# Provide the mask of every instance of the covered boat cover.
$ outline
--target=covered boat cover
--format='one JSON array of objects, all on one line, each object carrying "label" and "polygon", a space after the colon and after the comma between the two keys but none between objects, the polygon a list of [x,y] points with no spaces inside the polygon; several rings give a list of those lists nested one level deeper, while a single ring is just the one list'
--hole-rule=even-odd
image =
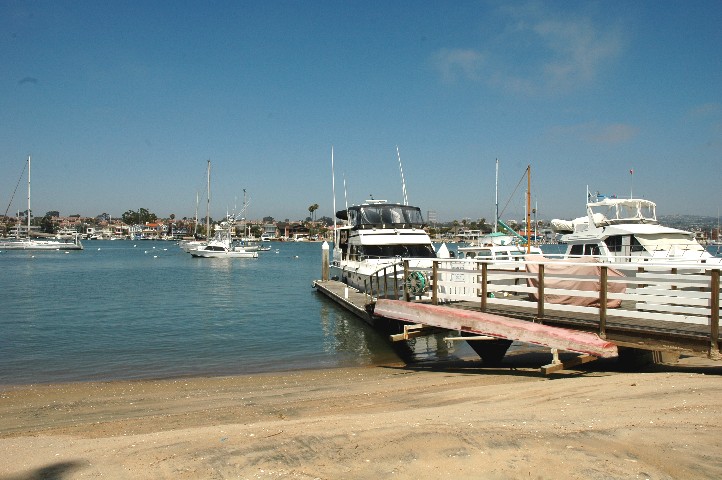
[{"label": "covered boat cover", "polygon": [[[594,276],[600,279],[601,266],[596,259],[587,257],[575,259],[550,260],[540,255],[529,255],[525,258],[530,262],[525,265],[528,273],[539,274],[539,264],[533,262],[544,262],[545,276],[544,287],[558,289],[592,291],[599,292],[601,287],[599,280],[594,281],[584,280],[550,278],[555,275]],[[555,304],[600,307],[599,298],[564,295],[544,294],[545,302]],[[626,289],[626,283],[608,283],[607,293],[624,293]],[[607,299],[607,308],[617,308],[622,304],[620,299]],[[625,275],[616,269],[608,268],[608,277],[624,277]],[[528,278],[527,284],[538,289],[538,278]],[[538,295],[532,293],[530,296],[533,301],[538,301]],[[581,263],[589,265],[578,265]]]}]

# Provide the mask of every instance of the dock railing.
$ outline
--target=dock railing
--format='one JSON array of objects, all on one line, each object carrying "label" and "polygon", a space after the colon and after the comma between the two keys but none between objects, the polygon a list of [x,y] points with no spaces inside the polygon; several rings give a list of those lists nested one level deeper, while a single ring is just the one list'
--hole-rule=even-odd
[{"label": "dock railing", "polygon": [[[380,269],[375,276],[376,287],[370,289],[379,297],[421,301],[480,309],[485,312],[501,313],[533,321],[591,330],[606,338],[611,327],[617,337],[632,345],[640,335],[647,335],[659,347],[670,337],[687,341],[698,352],[703,343],[710,357],[720,359],[719,327],[720,309],[720,266],[695,263],[676,263],[672,266],[662,263],[592,263],[581,261],[562,261],[537,257],[541,259],[503,262],[463,259],[434,259],[431,268],[410,270],[408,260],[404,261],[403,276],[398,265]],[[414,271],[427,280],[424,291],[410,291],[407,280]],[[392,289],[388,286],[392,277],[395,281]]]},{"label": "dock railing", "polygon": [[388,264],[381,267],[371,274],[364,282],[364,290],[366,294],[366,304],[373,303],[377,298],[394,299],[409,299],[405,294],[404,279],[406,277],[405,273],[408,272],[408,262],[400,260],[392,264]]}]

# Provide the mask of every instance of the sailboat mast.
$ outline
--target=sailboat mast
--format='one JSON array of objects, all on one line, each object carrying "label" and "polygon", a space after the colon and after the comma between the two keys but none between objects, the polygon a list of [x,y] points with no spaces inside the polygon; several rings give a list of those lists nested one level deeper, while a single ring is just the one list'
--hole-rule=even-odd
[{"label": "sailboat mast", "polygon": [[30,227],[31,219],[30,221],[31,201],[31,185],[30,180],[31,158],[30,154],[27,161],[28,165],[28,177],[27,200],[27,238],[30,238]]},{"label": "sailboat mast", "polygon": [[247,207],[247,203],[246,190],[244,187],[243,192],[243,200],[242,221],[243,237],[248,238],[250,237],[250,232],[247,232],[246,215]]},{"label": "sailboat mast", "polygon": [[334,158],[333,144],[331,150],[331,159],[332,181],[332,197],[333,195],[332,204],[333,211],[334,233],[334,253],[338,245],[338,233],[336,215],[336,209],[335,186]]},{"label": "sailboat mast", "polygon": [[526,223],[527,245],[527,253],[531,253],[531,202],[530,187],[531,183],[530,178],[530,165],[528,165],[527,170],[527,181],[526,204]]},{"label": "sailboat mast", "polygon": [[403,199],[404,205],[408,205],[408,201],[407,197],[405,181],[403,173],[402,164],[400,156],[400,154],[398,146],[396,147],[397,151],[397,155],[399,163],[401,177],[402,185],[402,189]]},{"label": "sailboat mast", "polygon": [[198,215],[199,197],[199,193],[197,190],[196,195],[196,202],[195,213],[194,234],[194,239],[197,239],[198,227]]},{"label": "sailboat mast", "polygon": [[498,191],[498,182],[499,166],[498,157],[496,160],[495,189],[495,215],[493,229],[493,233],[497,233],[498,228],[499,216]]},{"label": "sailboat mast", "polygon": [[211,196],[210,187],[210,182],[211,162],[209,158],[207,165],[207,201],[206,224],[206,239],[210,241],[210,200]]}]

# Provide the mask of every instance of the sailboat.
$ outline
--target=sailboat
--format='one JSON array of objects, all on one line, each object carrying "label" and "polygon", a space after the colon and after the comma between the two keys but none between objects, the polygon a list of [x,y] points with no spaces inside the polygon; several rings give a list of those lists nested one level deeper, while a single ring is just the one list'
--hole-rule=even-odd
[{"label": "sailboat", "polygon": [[[210,184],[211,162],[212,161],[208,160],[207,167],[207,185],[206,190],[207,194],[206,229],[206,240],[186,240],[179,242],[180,248],[187,253],[206,245],[210,234],[210,226],[209,222],[210,216],[209,210],[210,200]],[[198,218],[198,194],[196,194],[196,208],[194,229],[194,238],[197,238]]]},{"label": "sailboat", "polygon": [[84,250],[78,234],[71,238],[43,239],[31,238],[31,179],[30,175],[31,161],[30,154],[27,159],[27,224],[27,238],[19,238],[19,225],[17,229],[17,238],[0,242],[0,250]]},{"label": "sailboat", "polygon": [[191,245],[191,248],[183,248],[194,257],[203,258],[258,258],[258,251],[250,251],[242,246],[234,245],[231,234],[232,224],[228,219],[222,222],[216,229],[215,236],[211,239],[210,234],[210,172],[211,164],[208,159],[207,180],[207,192],[206,233],[207,241],[203,242],[199,245]]},{"label": "sailboat", "polygon": [[[498,190],[498,178],[499,164],[497,159],[496,164],[495,219],[492,233],[481,235],[470,246],[458,248],[459,258],[498,261],[523,260],[526,254],[543,254],[538,246],[531,246],[531,232],[530,227],[531,223],[530,212],[531,167],[527,166],[524,175],[527,180],[525,215],[526,219],[526,237],[522,236],[500,219],[499,213]],[[506,233],[499,231],[498,227],[504,229]]]}]

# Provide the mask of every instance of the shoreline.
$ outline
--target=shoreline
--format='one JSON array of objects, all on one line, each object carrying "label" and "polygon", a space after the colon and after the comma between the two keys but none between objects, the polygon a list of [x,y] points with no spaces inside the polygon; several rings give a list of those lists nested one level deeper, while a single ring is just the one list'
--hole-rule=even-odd
[{"label": "shoreline", "polygon": [[262,373],[250,375],[14,386],[0,389],[0,448],[4,453],[0,473],[2,480],[103,476],[114,478],[306,478],[507,478],[714,478],[722,476],[722,463],[717,454],[722,444],[722,365],[688,358],[679,366],[658,366],[641,373],[610,370],[607,364],[543,377],[538,371],[539,354],[523,354],[510,359],[503,367],[481,369],[478,361],[418,366],[392,365]]}]

